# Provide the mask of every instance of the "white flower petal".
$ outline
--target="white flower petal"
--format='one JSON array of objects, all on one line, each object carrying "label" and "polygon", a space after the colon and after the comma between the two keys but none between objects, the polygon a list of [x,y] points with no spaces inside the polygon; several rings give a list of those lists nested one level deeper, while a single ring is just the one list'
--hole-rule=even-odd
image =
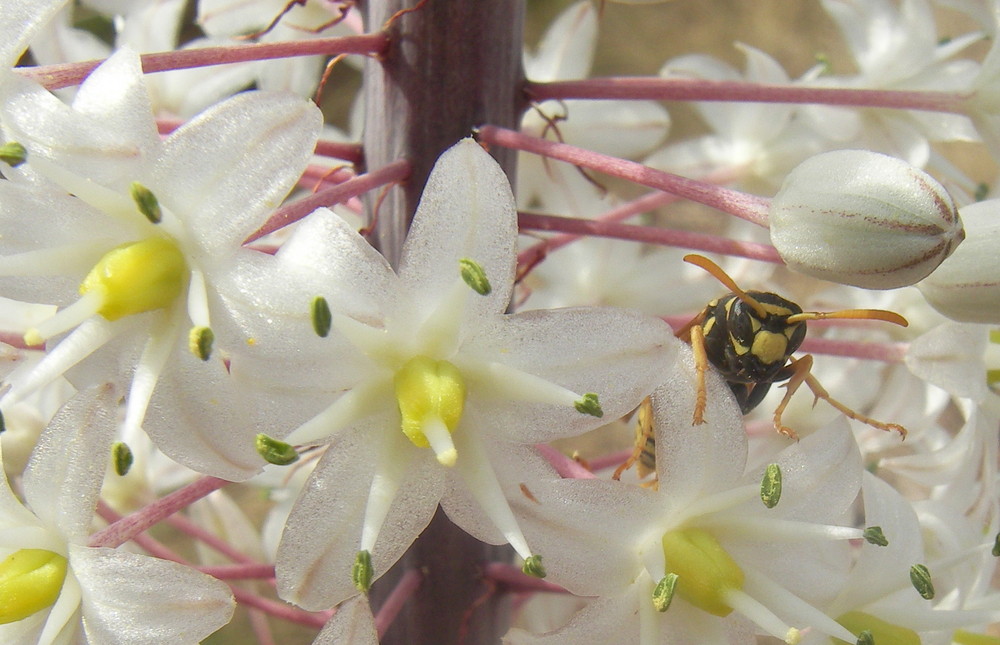
[{"label": "white flower petal", "polygon": [[336,612],[313,641],[313,645],[378,645],[378,638],[374,624],[374,618],[367,597],[363,595],[349,600],[338,606]]},{"label": "white flower petal", "polygon": [[[597,393],[606,420],[628,414],[649,393],[673,363],[676,349],[683,344],[674,338],[669,328],[658,319],[631,311],[609,308],[572,308],[556,310],[531,311],[494,318],[482,327],[477,335],[466,339],[462,352],[455,360],[459,369],[468,364],[470,374],[477,374],[475,366],[496,362],[552,382],[578,394]],[[470,401],[483,416],[491,418],[497,437],[528,443],[581,433],[605,422],[600,419],[579,413],[573,407],[531,403],[519,404],[518,414],[510,414],[511,400],[495,398],[490,380],[478,379],[469,383]]]},{"label": "white flower petal", "polygon": [[70,559],[83,593],[83,623],[89,642],[111,645],[158,644],[197,643],[230,621],[235,606],[232,595],[226,584],[181,564],[114,549],[100,548],[71,547]]},{"label": "white flower petal", "polygon": [[[379,450],[405,442],[409,452],[420,450],[410,445],[396,428],[390,437],[373,427],[363,427],[354,432],[339,436],[330,443],[324,456],[309,479],[289,517],[278,550],[276,563],[279,595],[310,611],[326,609],[359,593],[351,582],[351,569],[359,549],[363,520]],[[371,555],[376,579],[394,564],[431,519],[443,490],[443,472],[430,451],[417,455],[393,503]]]},{"label": "white flower petal", "polygon": [[598,32],[597,13],[590,2],[585,0],[571,5],[558,16],[548,28],[534,56],[525,56],[525,74],[531,81],[539,82],[584,78],[589,75],[595,50]]},{"label": "white flower petal", "polygon": [[508,180],[496,162],[473,140],[465,139],[443,153],[431,172],[402,250],[399,272],[402,293],[413,293],[419,299],[417,306],[429,310],[437,297],[448,292],[460,273],[459,260],[469,258],[481,266],[493,288],[489,295],[470,298],[466,314],[471,319],[503,312],[508,304],[512,288],[516,256],[516,209]]},{"label": "white flower petal", "polygon": [[0,14],[0,34],[4,34],[0,41],[0,67],[6,70],[14,66],[20,56],[27,47],[33,35],[66,4],[66,0],[35,0],[31,2],[6,3],[3,10]]},{"label": "white flower petal", "polygon": [[[88,531],[109,458],[111,442],[117,427],[117,412],[120,393],[110,386],[100,386],[80,393],[64,406],[40,438],[24,476],[24,491],[27,502],[39,519],[52,529],[57,527],[67,539],[81,539]],[[68,496],[65,491],[74,491]]]},{"label": "white flower petal", "polygon": [[664,374],[665,379],[652,396],[656,433],[656,459],[660,490],[670,491],[671,499],[683,506],[690,500],[732,488],[743,475],[747,454],[746,434],[742,431],[743,418],[728,386],[711,366],[706,373],[706,406],[703,425],[693,425],[695,397],[694,363],[690,348],[682,344],[679,348],[680,360]]},{"label": "white flower petal", "polygon": [[947,391],[954,396],[972,399],[981,403],[988,394],[984,356],[987,348],[988,328],[984,326],[956,323],[949,321],[935,327],[930,331],[911,342],[905,358],[906,366],[918,377]]},{"label": "white flower petal", "polygon": [[639,623],[635,616],[639,603],[647,600],[640,597],[638,585],[630,585],[620,593],[599,598],[594,600],[574,616],[567,625],[555,631],[542,635],[533,635],[519,629],[511,629],[503,639],[504,645],[606,645],[610,643],[639,643]]},{"label": "white flower petal", "polygon": [[267,213],[276,208],[294,185],[312,154],[321,126],[321,114],[314,104],[291,95],[258,91],[242,93],[214,106],[177,130],[166,140],[149,186],[161,203],[183,219],[206,262],[216,262],[229,256],[249,234],[262,224]]}]

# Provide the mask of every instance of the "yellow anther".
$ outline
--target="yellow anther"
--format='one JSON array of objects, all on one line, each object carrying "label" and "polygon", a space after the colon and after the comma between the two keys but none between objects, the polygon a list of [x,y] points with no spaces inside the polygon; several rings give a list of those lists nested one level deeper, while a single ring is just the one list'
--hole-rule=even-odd
[{"label": "yellow anther", "polygon": [[67,571],[67,561],[65,557],[50,551],[35,549],[22,549],[8,556],[0,565],[0,625],[19,621],[51,606],[59,596]]},{"label": "yellow anther", "polygon": [[104,255],[86,277],[80,287],[80,294],[97,294],[103,301],[97,312],[112,322],[125,316],[167,307],[174,302],[184,289],[187,266],[183,255],[174,242],[164,237],[151,237],[144,240],[119,246]]},{"label": "yellow anther", "polygon": [[676,594],[691,604],[711,614],[722,617],[726,616],[734,610],[722,599],[727,590],[741,590],[744,582],[744,574],[738,565],[709,532],[701,529],[681,529],[666,533],[662,539],[667,573],[677,574]]},{"label": "yellow anther", "polygon": [[424,356],[418,356],[409,360],[395,375],[395,390],[401,416],[401,429],[414,445],[421,447],[432,447],[442,465],[453,465],[458,457],[449,435],[457,428],[463,412],[466,392],[465,382],[459,370],[452,364],[443,360],[437,360]]}]

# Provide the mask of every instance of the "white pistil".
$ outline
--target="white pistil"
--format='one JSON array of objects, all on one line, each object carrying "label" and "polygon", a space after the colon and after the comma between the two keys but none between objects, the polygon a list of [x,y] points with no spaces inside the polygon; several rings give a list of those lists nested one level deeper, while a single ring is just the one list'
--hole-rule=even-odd
[{"label": "white pistil", "polygon": [[98,293],[92,292],[83,295],[71,305],[59,311],[53,316],[43,321],[35,328],[27,330],[23,337],[28,345],[41,345],[45,340],[79,326],[85,321],[95,316],[104,303],[104,298]]},{"label": "white pistil", "polygon": [[532,554],[515,517],[512,512],[498,480],[497,476],[476,432],[461,432],[453,437],[459,444],[458,448],[463,457],[454,465],[468,486],[470,491],[486,514],[516,552],[524,559],[529,558]]},{"label": "white pistil", "polygon": [[575,409],[575,403],[581,399],[581,395],[545,379],[498,362],[471,364],[467,366],[463,363],[459,367],[470,382],[477,381],[487,385],[478,389],[485,395],[498,399],[508,399],[518,401],[545,403]]},{"label": "white pistil", "polygon": [[798,630],[788,625],[762,604],[741,590],[730,588],[719,591],[725,602],[736,611],[744,616],[757,625],[766,632],[790,645],[795,645],[802,639]]},{"label": "white pistil", "polygon": [[362,384],[346,392],[327,408],[292,432],[284,441],[293,444],[307,444],[330,437],[340,430],[370,414],[376,413],[383,409],[387,391],[391,392],[391,381],[379,379]]},{"label": "white pistil", "polygon": [[440,464],[449,467],[454,466],[458,457],[458,453],[454,445],[451,434],[441,417],[435,416],[426,417],[421,425],[421,430],[435,452],[437,460]]}]

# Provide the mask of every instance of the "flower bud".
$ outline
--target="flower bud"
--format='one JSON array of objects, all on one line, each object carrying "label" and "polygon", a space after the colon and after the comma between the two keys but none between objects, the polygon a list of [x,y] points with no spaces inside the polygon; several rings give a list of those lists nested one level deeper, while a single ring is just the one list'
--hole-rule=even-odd
[{"label": "flower bud", "polygon": [[806,160],[789,174],[772,202],[769,213],[771,240],[782,259],[793,270],[818,278],[871,289],[891,289],[910,285],[929,275],[964,238],[964,231],[953,201],[943,187],[927,174],[899,159],[865,150],[840,150],[820,154]]},{"label": "flower bud", "polygon": [[963,207],[961,215],[967,229],[968,239],[955,254],[946,261],[932,274],[917,285],[925,299],[939,312],[956,321],[982,323],[1000,323],[1000,256],[996,253],[1000,240],[1000,200],[990,200]]}]

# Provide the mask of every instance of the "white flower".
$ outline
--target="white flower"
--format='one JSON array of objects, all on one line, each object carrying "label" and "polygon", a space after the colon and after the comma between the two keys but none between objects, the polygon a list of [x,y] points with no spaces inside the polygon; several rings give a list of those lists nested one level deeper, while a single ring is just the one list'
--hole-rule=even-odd
[{"label": "white flower", "polygon": [[[826,143],[812,130],[803,126],[793,105],[745,102],[697,102],[692,104],[711,130],[710,134],[667,146],[646,159],[645,165],[686,176],[703,177],[710,175],[724,177],[723,183],[733,183],[751,189],[759,189],[760,183],[772,190],[790,169],[806,157],[821,151]],[[746,70],[742,74],[727,64],[710,56],[693,54],[671,59],[661,69],[660,76],[666,78],[699,78],[715,81],[736,81],[780,85],[789,84],[789,77],[777,61],[762,51],[738,42],[737,47],[746,57]]]},{"label": "white flower", "polygon": [[[497,164],[475,143],[467,139],[444,153],[431,174],[405,244],[398,273],[348,225],[327,210],[310,215],[276,256],[286,300],[244,309],[261,318],[244,324],[260,331],[252,348],[232,359],[233,375],[263,388],[279,429],[297,419],[305,422],[286,439],[295,443],[330,443],[287,522],[277,560],[280,594],[306,608],[326,608],[356,593],[350,575],[357,553],[370,554],[376,578],[395,562],[430,519],[439,502],[454,522],[484,542],[511,544],[526,560],[533,555],[503,495],[518,482],[552,472],[527,444],[583,432],[601,425],[597,401],[608,419],[623,415],[640,402],[667,364],[670,330],[657,319],[610,309],[573,309],[505,315],[513,285],[516,235],[515,210],[508,182]],[[333,313],[330,337],[321,338],[312,333],[308,312],[314,296],[325,296]],[[275,332],[267,320],[282,322]]]},{"label": "white flower", "polygon": [[[604,480],[565,480],[530,484],[536,502],[517,500],[527,537],[546,553],[549,578],[580,595],[599,596],[564,628],[538,638],[514,631],[508,637],[509,643],[567,644],[620,642],[655,643],[754,643],[754,630],[794,643],[806,626],[843,639],[847,632],[812,606],[832,598],[840,589],[848,548],[844,538],[861,537],[860,530],[831,524],[842,521],[857,493],[861,477],[860,455],[845,422],[841,420],[787,448],[776,460],[784,477],[778,505],[768,509],[761,500],[761,468],[745,474],[747,447],[741,416],[726,383],[713,371],[708,376],[706,425],[692,426],[690,421],[695,402],[694,366],[690,351],[683,348],[681,360],[653,395],[658,491]],[[669,574],[677,574],[675,593],[667,609],[661,612],[654,606],[653,593]]]},{"label": "white flower", "polygon": [[[193,469],[232,479],[246,478],[258,470],[258,456],[243,438],[248,436],[220,354],[243,339],[226,325],[230,307],[221,285],[226,274],[252,262],[256,252],[241,247],[242,241],[261,224],[293,186],[312,153],[322,118],[315,106],[289,94],[247,92],[218,105],[161,141],[148,104],[138,56],[124,49],[99,67],[82,85],[71,108],[31,82],[21,81],[2,109],[7,133],[27,147],[29,161],[0,183],[0,215],[6,232],[0,244],[0,285],[6,295],[64,305],[55,316],[26,331],[25,340],[34,345],[71,330],[28,375],[13,381],[3,400],[4,408],[66,373],[77,385],[132,373],[125,420],[126,435],[143,424],[162,451]],[[214,335],[220,351],[209,361]],[[159,411],[146,419],[150,404]]]},{"label": "white flower", "polygon": [[[108,451],[116,424],[117,394],[107,386],[81,393],[61,411],[41,439],[23,480],[25,506],[17,499],[4,478],[0,485],[0,558],[0,582],[4,590],[0,597],[0,640],[11,645],[49,645],[53,643],[91,643],[95,645],[112,645],[197,643],[229,621],[235,605],[227,585],[182,565],[112,548],[88,546],[87,536],[104,473]],[[34,572],[34,578],[13,576],[18,569],[24,575]]]},{"label": "white flower", "polygon": [[956,250],[955,254],[943,262],[940,267],[917,285],[923,295],[936,310],[954,320],[965,322],[990,323],[1000,323],[1000,256],[996,252],[1000,239],[1000,222],[998,216],[1000,209],[1000,200],[988,200],[963,207],[960,212],[967,235],[966,241]]},{"label": "white flower", "polygon": [[826,280],[873,289],[889,289],[910,285],[925,277],[953,252],[965,236],[956,207],[945,189],[927,174],[899,159],[864,150],[838,150],[820,154],[807,159],[790,173],[771,202],[769,217],[771,240],[783,260],[793,270]]},{"label": "white flower", "polygon": [[[666,136],[670,123],[669,115],[659,103],[652,101],[569,101],[544,101],[526,112],[521,124],[521,132],[538,136],[553,136],[552,123],[564,142],[624,158],[637,157],[652,149]],[[585,78],[589,74],[597,43],[597,12],[591,2],[584,0],[570,6],[560,14],[547,30],[536,52],[524,55],[525,74],[531,81],[544,82]],[[519,204],[526,205],[537,199],[543,209],[583,216],[595,215],[588,203],[600,201],[593,186],[574,168],[559,163],[548,163],[534,155],[521,154],[518,160],[517,180]]]}]

